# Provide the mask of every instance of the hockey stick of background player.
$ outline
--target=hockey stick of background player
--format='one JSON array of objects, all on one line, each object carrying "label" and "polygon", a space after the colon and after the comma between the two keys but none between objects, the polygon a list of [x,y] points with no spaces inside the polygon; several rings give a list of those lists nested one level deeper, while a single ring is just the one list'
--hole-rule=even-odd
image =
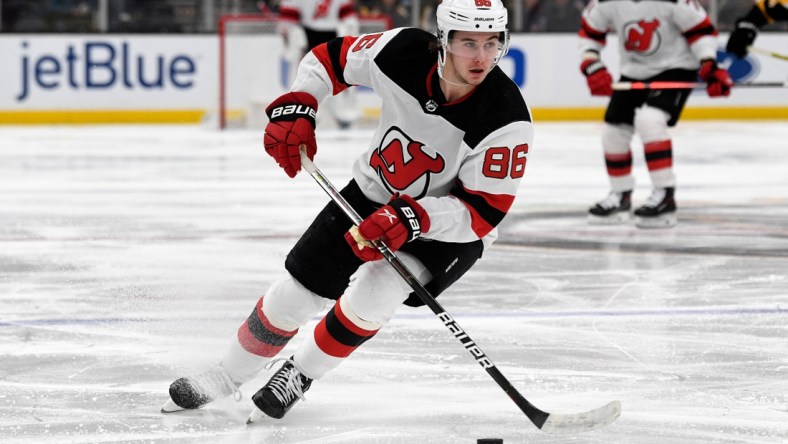
[{"label": "hockey stick of background player", "polygon": [[[610,424],[620,415],[621,407],[619,401],[614,401],[597,409],[582,413],[572,414],[557,414],[543,411],[533,405],[521,395],[497,368],[481,349],[443,308],[407,267],[383,242],[374,241],[373,245],[378,248],[385,258],[409,285],[420,299],[424,302],[471,354],[474,358],[539,429],[545,432],[555,434],[566,434],[590,431]],[[301,149],[301,161],[304,168],[352,221],[356,226],[363,220],[331,183],[305,154]]]},{"label": "hockey stick of background player", "polygon": [[[612,84],[612,89],[621,91],[632,90],[649,90],[672,89],[682,89],[705,88],[707,83],[701,82],[662,81],[652,81],[650,82],[616,82]],[[783,88],[788,87],[788,82],[753,82],[751,83],[734,83],[733,88]]]},{"label": "hockey stick of background player", "polygon": [[781,54],[776,52],[773,52],[769,50],[759,48],[752,46],[751,46],[747,48],[749,51],[761,54],[770,56],[781,60],[788,61],[788,55]]}]

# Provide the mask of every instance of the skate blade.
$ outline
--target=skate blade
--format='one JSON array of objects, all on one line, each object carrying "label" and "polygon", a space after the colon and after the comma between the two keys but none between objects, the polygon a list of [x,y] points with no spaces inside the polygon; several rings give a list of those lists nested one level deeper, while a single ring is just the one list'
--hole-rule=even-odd
[{"label": "skate blade", "polygon": [[246,424],[252,424],[260,421],[263,419],[269,417],[258,408],[256,406],[253,411],[250,414],[247,420]]},{"label": "skate blade", "polygon": [[172,401],[172,399],[169,399],[161,409],[161,413],[171,413],[179,411],[186,410],[185,409],[179,406]]},{"label": "skate blade", "polygon": [[587,221],[589,225],[611,225],[624,224],[630,222],[631,218],[630,213],[618,213],[608,216],[597,216],[589,213]]},{"label": "skate blade", "polygon": [[650,218],[636,217],[635,225],[640,228],[669,228],[673,227],[677,225],[677,217],[675,213],[654,218]]}]

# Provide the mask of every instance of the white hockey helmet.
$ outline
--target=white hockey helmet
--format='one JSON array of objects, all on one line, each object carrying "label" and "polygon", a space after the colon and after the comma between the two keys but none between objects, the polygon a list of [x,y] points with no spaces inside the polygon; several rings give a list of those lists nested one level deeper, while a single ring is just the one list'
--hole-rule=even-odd
[{"label": "white hockey helmet", "polygon": [[437,32],[443,52],[439,57],[439,68],[441,72],[445,61],[445,54],[449,48],[450,35],[452,31],[487,32],[501,32],[500,40],[501,45],[493,63],[497,64],[508,51],[509,43],[509,33],[507,28],[508,20],[508,12],[501,0],[443,0],[437,7]]}]

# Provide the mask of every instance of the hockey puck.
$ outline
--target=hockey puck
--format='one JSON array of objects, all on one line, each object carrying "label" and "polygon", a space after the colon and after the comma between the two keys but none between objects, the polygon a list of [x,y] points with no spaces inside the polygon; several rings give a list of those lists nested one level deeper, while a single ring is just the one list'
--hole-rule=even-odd
[{"label": "hockey puck", "polygon": [[477,439],[477,444],[503,444],[503,439],[499,438],[479,438],[481,439]]}]

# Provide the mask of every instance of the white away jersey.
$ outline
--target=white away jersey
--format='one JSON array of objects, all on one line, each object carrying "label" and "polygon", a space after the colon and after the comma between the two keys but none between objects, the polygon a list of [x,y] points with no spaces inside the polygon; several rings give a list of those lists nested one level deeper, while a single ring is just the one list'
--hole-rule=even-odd
[{"label": "white away jersey", "polygon": [[700,60],[707,58],[715,59],[717,46],[716,32],[705,11],[696,0],[592,0],[584,10],[580,33],[582,50],[599,52],[606,44],[606,34],[611,31],[618,35],[622,75],[637,79],[646,79],[670,69],[698,69]]},{"label": "white away jersey", "polygon": [[281,20],[300,24],[306,28],[317,31],[336,31],[341,21],[356,16],[356,11],[352,0],[283,0],[279,8],[279,12]]},{"label": "white away jersey", "polygon": [[383,100],[379,124],[367,150],[354,164],[353,177],[369,200],[384,204],[396,193],[407,194],[419,200],[429,215],[432,228],[422,237],[448,242],[471,242],[481,238],[487,247],[497,236],[496,228],[511,207],[526,166],[527,155],[533,139],[531,115],[519,89],[497,66],[473,92],[458,101],[447,102],[440,89],[437,68],[436,37],[420,29],[400,28],[385,32],[337,39],[317,47],[302,60],[292,90],[308,92],[320,101],[329,94],[337,94],[352,84],[371,87]]}]

